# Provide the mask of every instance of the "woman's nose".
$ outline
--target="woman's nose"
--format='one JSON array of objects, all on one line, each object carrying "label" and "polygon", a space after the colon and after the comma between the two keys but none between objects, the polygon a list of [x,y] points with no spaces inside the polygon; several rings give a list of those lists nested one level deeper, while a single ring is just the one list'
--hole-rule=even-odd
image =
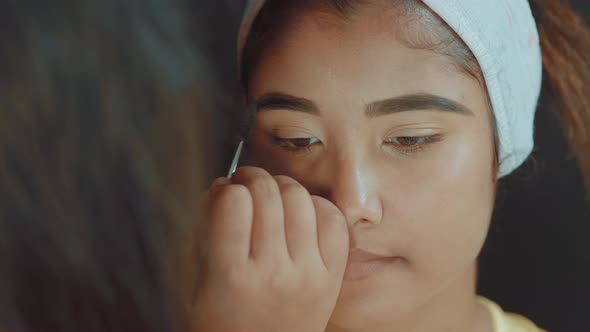
[{"label": "woman's nose", "polygon": [[354,162],[346,161],[341,161],[335,165],[329,190],[329,198],[343,213],[350,227],[361,224],[379,225],[383,215],[381,199],[378,188],[379,184],[375,171],[361,161]]}]

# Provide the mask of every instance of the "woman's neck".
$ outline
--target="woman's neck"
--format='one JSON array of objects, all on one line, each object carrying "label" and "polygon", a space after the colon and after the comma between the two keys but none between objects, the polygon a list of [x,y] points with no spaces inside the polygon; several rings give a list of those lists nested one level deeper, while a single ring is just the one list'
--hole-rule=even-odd
[{"label": "woman's neck", "polygon": [[435,331],[470,332],[493,332],[490,317],[486,310],[478,303],[476,293],[476,263],[467,272],[457,278],[447,287],[430,300],[407,316],[391,322],[382,328],[377,329],[347,330],[330,324],[325,332],[431,332]]}]

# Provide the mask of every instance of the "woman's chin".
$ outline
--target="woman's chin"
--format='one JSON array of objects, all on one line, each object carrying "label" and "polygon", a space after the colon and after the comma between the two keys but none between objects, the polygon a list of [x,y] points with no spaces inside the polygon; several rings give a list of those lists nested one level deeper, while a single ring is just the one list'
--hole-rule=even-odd
[{"label": "woman's chin", "polygon": [[421,304],[417,300],[421,297],[415,292],[410,291],[415,288],[410,285],[402,285],[401,281],[396,285],[392,285],[392,281],[388,282],[389,286],[383,285],[375,280],[360,280],[356,281],[345,281],[338,300],[330,320],[330,324],[345,329],[378,329],[383,326],[389,326],[396,321],[401,320],[415,310]]}]

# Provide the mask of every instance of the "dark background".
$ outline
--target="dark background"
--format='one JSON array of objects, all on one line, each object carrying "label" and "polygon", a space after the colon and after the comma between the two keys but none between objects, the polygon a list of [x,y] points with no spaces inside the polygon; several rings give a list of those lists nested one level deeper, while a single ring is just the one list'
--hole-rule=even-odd
[{"label": "dark background", "polygon": [[[551,96],[544,92],[536,118],[536,148],[531,159],[515,173],[501,180],[497,205],[488,239],[481,257],[479,287],[480,293],[494,300],[507,310],[521,313],[552,332],[577,332],[590,331],[590,205],[586,204],[583,183],[575,161],[571,157],[557,122],[550,109]],[[235,63],[235,40],[244,0],[226,0],[221,1],[208,1],[205,8],[197,8],[195,20],[206,20],[213,33],[209,36],[209,51],[217,71],[221,76],[222,91],[233,91],[232,97],[226,97],[221,111],[210,115],[216,124],[211,130],[216,139],[210,147],[211,177],[222,175],[228,166],[237,142],[236,129],[232,124],[244,111],[239,97]],[[590,4],[585,0],[571,2],[586,18],[590,18]]]}]

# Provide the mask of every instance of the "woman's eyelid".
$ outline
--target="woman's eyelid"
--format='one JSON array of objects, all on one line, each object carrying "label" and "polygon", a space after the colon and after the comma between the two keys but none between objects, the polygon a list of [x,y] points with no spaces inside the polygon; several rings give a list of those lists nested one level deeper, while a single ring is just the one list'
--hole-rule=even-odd
[{"label": "woman's eyelid", "polygon": [[305,127],[301,126],[278,126],[273,128],[271,132],[273,136],[282,139],[291,139],[308,138],[312,138],[320,140],[317,134]]},{"label": "woman's eyelid", "polygon": [[314,145],[320,143],[320,142],[317,138],[311,137],[286,138],[278,137],[274,137],[274,141],[278,143],[285,144],[295,144],[295,145],[304,143],[305,145],[309,146]]},{"label": "woman's eyelid", "polygon": [[441,135],[444,133],[441,129],[429,127],[430,128],[417,128],[412,128],[397,129],[386,132],[388,133],[383,137],[383,140],[386,140],[398,137],[427,137]]}]

